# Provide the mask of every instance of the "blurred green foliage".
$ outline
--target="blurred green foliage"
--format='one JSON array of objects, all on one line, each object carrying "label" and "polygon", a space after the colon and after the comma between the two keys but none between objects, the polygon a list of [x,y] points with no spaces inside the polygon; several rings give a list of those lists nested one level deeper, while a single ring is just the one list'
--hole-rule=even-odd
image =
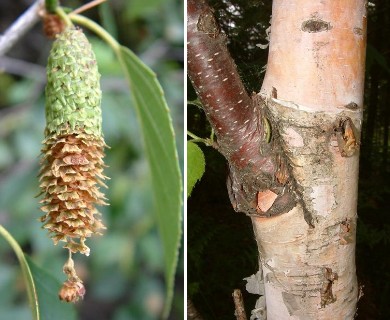
[{"label": "blurred green foliage", "polygon": [[[85,280],[87,293],[83,302],[77,304],[79,319],[159,319],[164,299],[164,260],[152,205],[149,170],[134,109],[131,102],[127,84],[113,53],[101,40],[89,35],[95,51],[102,76],[101,83],[103,94],[103,130],[108,146],[105,162],[109,166],[105,172],[111,179],[105,192],[111,206],[100,208],[107,228],[104,236],[90,239],[91,255],[87,257],[76,255],[75,261],[80,277]],[[40,27],[36,27],[8,55],[5,70],[0,76],[0,222],[15,238],[36,264],[61,281],[65,278],[61,270],[68,253],[52,243],[38,221],[41,214],[36,196],[39,190],[37,178],[40,148],[45,124],[43,95],[45,82],[45,64],[51,43],[41,36]],[[143,1],[147,6],[139,6],[140,1],[116,0],[85,13],[116,35],[120,43],[127,46],[137,53],[143,61],[153,69],[162,85],[173,119],[181,167],[183,170],[183,2],[173,0]],[[0,240],[0,287],[8,290],[0,290],[0,319],[31,319],[20,270],[15,257],[5,241]],[[182,252],[181,248],[173,306],[170,319],[183,319],[183,288],[184,274]],[[14,71],[24,61],[28,61],[35,67],[20,74]],[[33,53],[23,49],[38,41],[40,49]],[[82,3],[76,1],[64,1],[64,5],[75,8]],[[20,5],[15,14],[24,10]]]}]

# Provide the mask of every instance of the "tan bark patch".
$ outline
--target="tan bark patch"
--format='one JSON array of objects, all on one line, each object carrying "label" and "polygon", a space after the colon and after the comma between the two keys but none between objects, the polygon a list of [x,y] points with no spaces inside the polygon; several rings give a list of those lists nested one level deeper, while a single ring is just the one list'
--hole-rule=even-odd
[{"label": "tan bark patch", "polygon": [[265,190],[267,191],[262,191],[258,192],[257,197],[257,211],[263,213],[267,212],[271,207],[275,201],[278,196],[278,195],[270,190]]}]

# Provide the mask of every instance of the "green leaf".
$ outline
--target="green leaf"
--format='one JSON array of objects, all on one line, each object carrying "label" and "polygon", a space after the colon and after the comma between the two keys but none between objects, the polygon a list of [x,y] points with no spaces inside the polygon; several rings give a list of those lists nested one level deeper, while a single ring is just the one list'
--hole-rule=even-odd
[{"label": "green leaf", "polygon": [[43,319],[40,316],[40,311],[38,303],[38,297],[35,286],[31,271],[27,262],[24,254],[22,250],[17,242],[7,230],[0,224],[0,233],[4,238],[10,245],[14,251],[21,266],[23,276],[27,291],[29,303],[31,308],[33,319],[36,320]]},{"label": "green leaf", "polygon": [[34,320],[50,320],[54,319],[59,320],[72,320],[76,319],[76,313],[74,305],[61,302],[58,297],[58,293],[61,285],[59,281],[49,274],[44,270],[33,263],[29,257],[25,255],[17,242],[7,230],[0,225],[0,233],[10,245],[14,251],[20,263],[27,291],[29,302]]},{"label": "green leaf", "polygon": [[128,80],[132,96],[137,112],[151,171],[153,191],[158,224],[164,250],[165,266],[165,275],[167,286],[166,300],[163,315],[164,319],[168,316],[172,302],[174,285],[174,277],[178,259],[178,250],[180,245],[181,229],[181,202],[182,196],[181,179],[172,123],[168,108],[161,88],[154,73],[137,58],[128,48],[121,46],[116,52]]},{"label": "green leaf", "polygon": [[63,302],[59,300],[58,293],[61,286],[60,282],[50,274],[40,267],[35,264],[27,255],[26,259],[30,268],[35,284],[38,297],[40,314],[40,320],[49,320],[53,319],[60,320],[72,320],[77,318],[75,309],[74,304]]},{"label": "green leaf", "polygon": [[205,171],[205,158],[202,150],[194,143],[190,141],[187,141],[187,199],[191,194],[193,189],[197,181],[201,179]]}]

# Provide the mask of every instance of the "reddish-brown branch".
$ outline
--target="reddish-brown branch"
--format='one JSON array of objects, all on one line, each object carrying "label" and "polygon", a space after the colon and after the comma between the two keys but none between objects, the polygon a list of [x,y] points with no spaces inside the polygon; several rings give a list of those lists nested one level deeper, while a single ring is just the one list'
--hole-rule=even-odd
[{"label": "reddish-brown branch", "polygon": [[252,147],[259,144],[257,127],[258,123],[258,115],[255,111],[255,107],[245,89],[237,71],[236,66],[227,49],[225,35],[221,33],[212,11],[205,1],[188,1],[188,74],[197,93],[202,102],[207,116],[215,131],[221,152],[230,160],[234,161],[236,165],[243,167],[253,158]]},{"label": "reddish-brown branch", "polygon": [[[187,29],[188,43],[188,74],[210,122],[216,133],[218,149],[228,160],[230,171],[228,181],[228,190],[231,201],[236,211],[269,216],[286,212],[296,203],[290,188],[284,188],[290,183],[283,159],[277,139],[277,133],[273,133],[274,137],[270,144],[267,140],[265,113],[265,104],[259,96],[250,97],[247,93],[238,73],[237,68],[227,49],[225,36],[221,31],[212,11],[205,0],[189,0],[187,6],[188,25]],[[266,212],[261,209],[265,206],[259,206],[259,193],[266,190],[273,190],[263,194],[274,194],[272,201]]]}]

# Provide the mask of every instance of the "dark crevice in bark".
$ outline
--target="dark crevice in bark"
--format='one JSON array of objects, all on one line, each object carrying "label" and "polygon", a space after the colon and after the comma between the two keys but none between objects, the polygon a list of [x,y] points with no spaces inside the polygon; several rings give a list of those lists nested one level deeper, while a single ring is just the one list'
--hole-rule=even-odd
[{"label": "dark crevice in bark", "polygon": [[[226,42],[226,37],[220,30],[212,10],[205,1],[189,0],[187,6],[188,20],[187,41],[188,55],[188,74],[209,121],[214,129],[217,139],[217,149],[228,159],[230,173],[227,182],[230,199],[235,210],[251,215],[270,216],[281,214],[290,211],[296,204],[296,196],[292,189],[292,180],[286,167],[286,161],[276,134],[277,130],[273,131],[270,140],[270,129],[272,125],[267,119],[266,102],[258,95],[248,95],[238,73],[237,68],[227,49]],[[271,196],[276,196],[270,207],[265,209],[258,205],[258,200],[269,197],[265,191],[270,191]]]}]

